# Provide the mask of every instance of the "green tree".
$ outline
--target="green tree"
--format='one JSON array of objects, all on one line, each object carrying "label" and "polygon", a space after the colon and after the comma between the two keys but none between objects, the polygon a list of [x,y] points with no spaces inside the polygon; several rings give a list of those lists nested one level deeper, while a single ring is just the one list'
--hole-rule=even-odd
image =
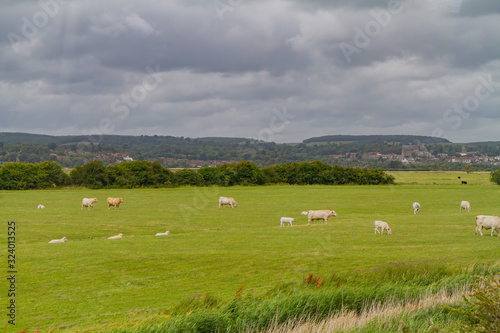
[{"label": "green tree", "polygon": [[70,172],[71,183],[76,185],[83,186],[95,189],[102,188],[108,185],[106,170],[102,163],[98,161],[94,161],[87,163],[82,166],[78,166]]},{"label": "green tree", "polygon": [[40,189],[56,186],[61,186],[68,183],[68,177],[57,163],[53,162],[45,162],[38,164],[34,164],[23,162],[18,162],[14,163],[7,163],[2,167],[0,169],[0,189],[11,190],[17,190]]},{"label": "green tree", "polygon": [[6,163],[0,170],[0,189],[9,190],[23,190],[36,189],[38,185],[37,184],[37,167],[33,164],[28,163],[24,162],[17,162],[15,163]]},{"label": "green tree", "polygon": [[498,170],[491,172],[490,179],[493,182],[500,185],[500,169],[496,169]]},{"label": "green tree", "polygon": [[38,164],[39,170],[40,168],[40,173],[43,178],[43,182],[44,186],[42,187],[59,186],[67,185],[71,182],[69,176],[65,173],[57,162],[52,162],[46,161]]},{"label": "green tree", "polygon": [[183,169],[176,171],[174,174],[174,183],[180,186],[203,186],[204,184],[204,180],[202,176],[196,171],[191,169]]},{"label": "green tree", "polygon": [[264,185],[267,181],[265,174],[253,163],[247,161],[243,161],[234,165],[234,168],[236,172],[236,183],[242,185]]},{"label": "green tree", "polygon": [[466,164],[462,169],[462,171],[466,172],[467,174],[477,171],[477,168],[476,168],[469,164]]}]

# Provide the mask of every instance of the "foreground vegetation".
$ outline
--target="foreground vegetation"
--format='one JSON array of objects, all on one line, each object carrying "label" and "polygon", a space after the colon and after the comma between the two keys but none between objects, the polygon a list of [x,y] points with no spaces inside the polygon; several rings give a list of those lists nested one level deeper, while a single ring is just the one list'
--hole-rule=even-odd
[{"label": "foreground vegetation", "polygon": [[[108,332],[293,332],[402,332],[436,332],[462,328],[464,332],[496,332],[500,327],[500,286],[498,282],[500,266],[472,266],[465,268],[451,268],[444,264],[423,263],[416,265],[405,263],[398,263],[370,269],[342,274],[335,273],[327,278],[308,276],[301,284],[295,283],[283,284],[263,294],[254,295],[242,287],[237,290],[233,298],[225,302],[209,294],[192,296],[165,312],[175,317],[169,320],[159,317],[153,318],[132,328],[124,326],[108,330]],[[471,298],[477,298],[472,301],[467,298],[467,306],[459,305],[462,295],[470,292],[469,285],[480,278],[487,283],[475,288]],[[489,298],[485,299],[485,291],[487,290]],[[479,304],[473,302],[479,299]]]}]

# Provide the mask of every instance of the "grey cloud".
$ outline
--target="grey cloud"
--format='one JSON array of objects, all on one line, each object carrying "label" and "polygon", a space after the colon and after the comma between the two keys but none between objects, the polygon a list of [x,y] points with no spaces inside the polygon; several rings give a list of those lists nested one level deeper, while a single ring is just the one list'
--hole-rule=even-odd
[{"label": "grey cloud", "polygon": [[[429,1],[402,1],[403,12],[392,15],[389,23],[376,34],[347,61],[340,47],[341,42],[355,45],[356,27],[365,30],[368,23],[377,21],[372,13],[386,11],[390,1],[301,1],[295,0],[243,1],[227,12],[222,21],[211,1],[88,1],[76,0],[64,4],[31,39],[17,44],[17,54],[6,36],[10,33],[22,34],[23,16],[30,20],[41,8],[35,1],[11,1],[2,3],[0,14],[0,108],[0,130],[34,131],[50,133],[77,134],[100,131],[100,123],[104,118],[112,121],[114,134],[159,134],[197,137],[215,135],[257,137],[259,131],[268,127],[275,108],[285,105],[295,117],[274,139],[284,141],[300,141],[310,136],[332,134],[397,134],[406,133],[429,135],[436,126],[442,126],[450,136],[455,133],[442,115],[453,103],[460,102],[474,90],[478,73],[490,73],[500,81],[498,20],[500,16],[497,1],[460,1],[460,7],[452,7],[459,0],[439,0],[434,7]],[[500,139],[490,125],[498,122],[500,87],[467,119],[463,119],[461,127],[468,138],[490,137]],[[148,68],[158,68],[163,79],[130,107],[122,96],[141,93]],[[116,108],[128,109],[126,116]]]}]

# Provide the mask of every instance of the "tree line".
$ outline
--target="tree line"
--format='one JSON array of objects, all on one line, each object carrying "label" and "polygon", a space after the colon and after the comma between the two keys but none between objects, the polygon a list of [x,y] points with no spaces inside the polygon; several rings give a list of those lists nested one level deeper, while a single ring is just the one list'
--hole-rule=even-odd
[{"label": "tree line", "polygon": [[[460,166],[448,165],[450,162],[425,163],[407,166],[398,161],[361,159],[363,153],[376,152],[383,154],[401,154],[403,144],[420,140],[427,142],[424,137],[402,136],[368,136],[364,137],[336,136],[320,138],[323,142],[306,140],[302,143],[292,144],[278,144],[271,142],[261,142],[252,139],[234,138],[199,138],[195,139],[158,136],[104,136],[91,141],[86,137],[57,137],[33,136],[39,140],[29,139],[31,135],[7,136],[0,134],[0,164],[11,162],[39,163],[45,161],[56,161],[63,167],[73,168],[93,160],[99,160],[106,165],[114,165],[127,154],[135,160],[158,160],[165,167],[207,166],[227,162],[251,161],[260,167],[295,162],[308,162],[319,160],[327,163],[353,167],[391,169],[430,168],[436,170],[447,169],[460,170]],[[444,154],[451,156],[459,156],[464,146],[467,151],[490,156],[500,156],[500,142],[491,142],[460,144],[440,142],[425,145],[432,155]],[[338,158],[338,155],[354,154],[353,158],[348,157]],[[358,141],[341,141],[347,139],[358,139]],[[481,168],[491,168],[490,164]],[[403,140],[401,142],[388,140]]]},{"label": "tree line", "polygon": [[264,168],[260,168],[255,164],[247,161],[226,164],[216,167],[206,167],[198,169],[184,169],[173,171],[162,166],[159,162],[139,161],[125,162],[115,165],[106,166],[97,160],[76,167],[68,174],[55,162],[45,162],[35,164],[20,162],[7,163],[0,168],[0,190],[17,190],[44,189],[54,187],[77,186],[95,189],[108,188],[170,187],[181,186],[222,186],[278,184],[307,185],[317,184],[328,185],[356,184],[363,185],[390,184],[394,183],[394,178],[379,169],[364,169],[348,167],[332,166],[324,162],[319,161],[282,164]]}]

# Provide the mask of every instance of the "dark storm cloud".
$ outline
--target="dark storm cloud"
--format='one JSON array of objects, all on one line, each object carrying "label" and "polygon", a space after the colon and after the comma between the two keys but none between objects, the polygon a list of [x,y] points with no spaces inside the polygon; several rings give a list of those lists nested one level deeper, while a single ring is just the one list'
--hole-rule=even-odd
[{"label": "dark storm cloud", "polygon": [[499,109],[500,87],[492,86],[494,90],[469,117],[462,119],[458,130],[455,122],[447,122],[447,110],[455,103],[461,103],[476,90],[478,76],[490,74],[499,82],[500,9],[498,1],[447,0],[397,1],[301,1],[297,0],[237,1],[87,1],[40,0],[2,2],[0,14],[0,131],[18,131],[66,134],[98,133],[109,134],[158,134],[196,137],[214,135],[258,137],[262,130],[269,129],[277,111],[285,106],[293,118],[273,134],[273,139],[281,141],[299,141],[310,136],[332,134],[407,134],[430,135],[438,125],[449,138],[461,137],[467,140],[500,139],[490,124],[499,120],[492,110]]}]

